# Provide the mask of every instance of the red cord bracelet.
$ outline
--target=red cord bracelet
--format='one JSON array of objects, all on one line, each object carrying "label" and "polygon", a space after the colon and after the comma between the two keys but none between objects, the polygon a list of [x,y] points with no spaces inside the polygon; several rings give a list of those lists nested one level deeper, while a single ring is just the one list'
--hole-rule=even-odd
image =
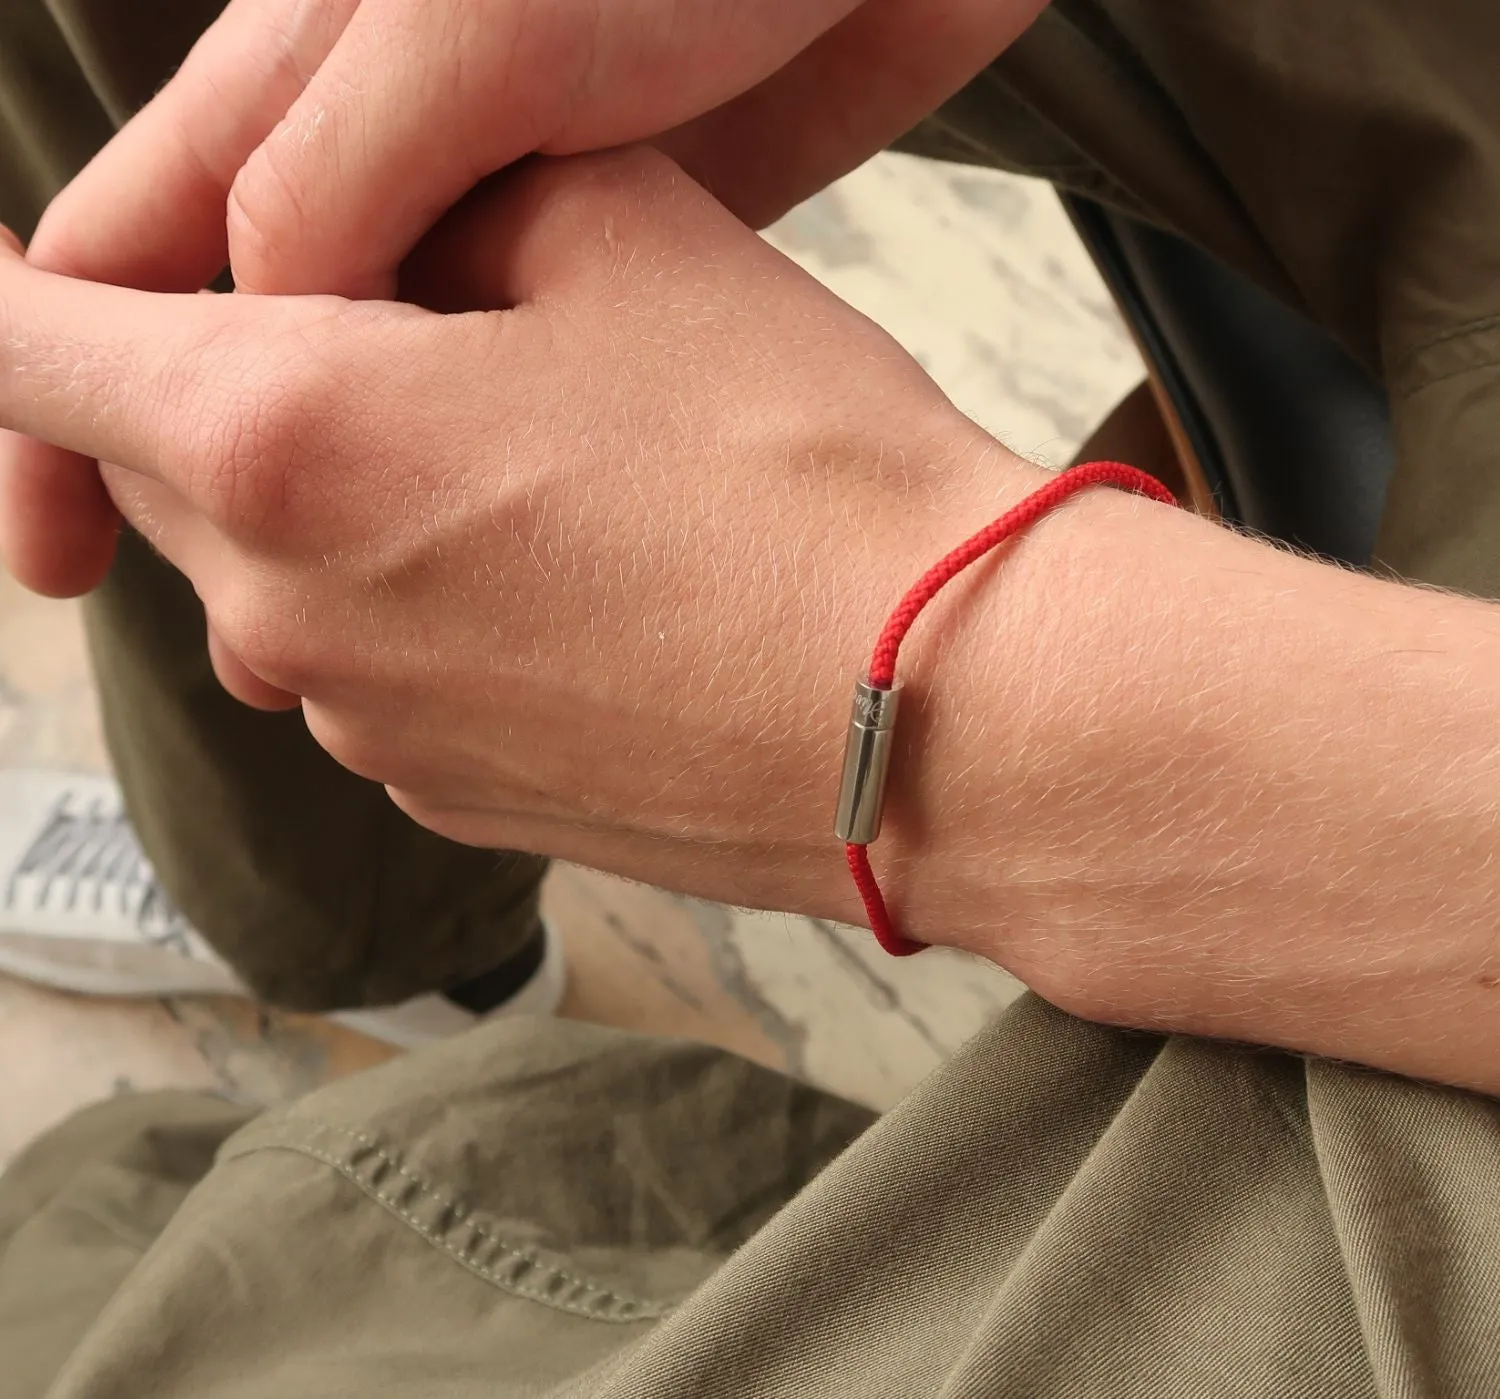
[{"label": "red cord bracelet", "polygon": [[1117,462],[1094,462],[1065,471],[941,559],[912,586],[891,615],[877,640],[867,678],[857,684],[846,749],[836,827],[837,837],[845,842],[847,861],[878,943],[892,956],[910,956],[927,945],[905,937],[895,926],[869,860],[868,847],[879,832],[899,698],[895,675],[900,646],[920,613],[942,588],[965,569],[1031,525],[1075,493],[1096,485],[1110,485],[1168,504],[1177,504],[1171,492],[1150,474]]}]

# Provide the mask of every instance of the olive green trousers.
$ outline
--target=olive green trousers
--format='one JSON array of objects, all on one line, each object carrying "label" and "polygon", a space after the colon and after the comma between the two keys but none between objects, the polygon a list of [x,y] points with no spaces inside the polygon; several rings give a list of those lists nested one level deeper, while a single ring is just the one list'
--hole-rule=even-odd
[{"label": "olive green trousers", "polygon": [[[257,1117],[197,1095],[120,1099],[83,1114],[38,1143],[0,1181],[0,1396],[382,1396],[985,1397],[1486,1396],[1500,1395],[1500,1113],[1489,1100],[1314,1059],[1089,1026],[1027,997],[883,1119],[716,1051],[555,1022],[495,1024]],[[1059,0],[1014,49],[910,138],[925,153],[1033,172],[1179,229],[1314,316],[1385,380],[1401,450],[1380,555],[1410,576],[1500,597],[1500,82],[1500,6],[1476,0]],[[149,849],[186,910],[265,992],[297,1005],[386,998],[490,965],[531,914],[536,865],[458,851],[412,829],[314,751],[294,721],[239,712],[213,690],[189,589],[131,544],[91,618],[112,746]],[[159,81],[213,6],[175,0],[8,0],[0,13],[0,200],[23,232],[53,189]]]}]

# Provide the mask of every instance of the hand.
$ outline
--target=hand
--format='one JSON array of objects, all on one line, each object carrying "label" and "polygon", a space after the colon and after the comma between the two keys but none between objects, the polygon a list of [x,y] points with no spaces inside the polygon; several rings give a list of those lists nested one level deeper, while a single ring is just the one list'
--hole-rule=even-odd
[{"label": "hand", "polygon": [[[998,54],[1042,9],[1046,0],[649,0],[586,3],[582,0],[233,0],[172,81],[54,204],[31,243],[30,260],[42,268],[86,279],[161,291],[196,291],[231,263],[239,288],[257,292],[389,297],[398,263],[437,218],[480,179],[533,149],[565,154],[661,134],[664,147],[744,218],[765,223],[889,143]],[[112,562],[116,514],[95,478],[39,443],[10,442],[0,458],[0,554],[23,584],[50,595],[74,595],[95,586]]]},{"label": "hand", "polygon": [[[0,266],[0,424],[112,463],[103,476],[120,511],[195,583],[217,637],[222,678],[249,700],[260,683],[300,696],[313,735],[350,768],[383,783],[420,822],[464,842],[541,851],[723,898],[850,915],[853,899],[829,825],[850,689],[884,612],[906,580],[1004,504],[993,475],[1009,458],[960,415],[900,348],[737,222],[660,154],[637,152],[530,164],[473,197],[426,242],[406,270],[402,292],[434,309],[331,298],[153,295],[48,276],[11,255]],[[1012,493],[1035,472],[1013,461]]]},{"label": "hand", "polygon": [[[299,693],[311,731],[344,763],[381,781],[422,822],[464,841],[540,850],[700,894],[828,917],[860,916],[828,823],[851,682],[892,600],[923,567],[1036,484],[1040,475],[981,436],[889,340],[761,243],[660,157],[637,153],[531,166],[475,199],[422,246],[402,291],[434,308],[310,298],[156,296],[55,278],[0,255],[0,423],[121,464],[105,473],[122,511],[194,580],[233,667],[224,677]],[[1500,895],[1500,750],[1492,736],[1500,683],[1500,611],[1323,566],[1116,492],[1099,491],[1042,520],[1003,560],[1003,586],[977,569],[902,648],[907,694],[888,817],[875,858],[907,932],[985,954],[1067,1009],[1117,1023],[1274,1043],[1500,1092],[1493,926]]]}]

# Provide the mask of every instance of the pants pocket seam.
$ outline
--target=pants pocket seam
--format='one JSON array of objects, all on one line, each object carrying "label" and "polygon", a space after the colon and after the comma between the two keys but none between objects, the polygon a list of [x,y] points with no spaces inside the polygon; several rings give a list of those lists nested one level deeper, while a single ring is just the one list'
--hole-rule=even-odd
[{"label": "pants pocket seam", "polygon": [[[466,1210],[451,1192],[414,1173],[376,1139],[345,1125],[324,1121],[300,1122],[240,1133],[219,1156],[221,1163],[266,1150],[286,1150],[318,1161],[330,1167],[431,1245],[472,1273],[503,1291],[554,1309],[600,1321],[625,1323],[659,1319],[676,1304],[638,1298],[551,1258],[538,1249],[507,1240],[491,1216]],[[344,1144],[338,1150],[320,1139],[330,1137]]]},{"label": "pants pocket seam", "polygon": [[1393,395],[1402,400],[1411,398],[1428,388],[1464,374],[1493,368],[1500,360],[1500,315],[1488,315],[1450,328],[1415,345],[1399,356],[1389,373]]}]

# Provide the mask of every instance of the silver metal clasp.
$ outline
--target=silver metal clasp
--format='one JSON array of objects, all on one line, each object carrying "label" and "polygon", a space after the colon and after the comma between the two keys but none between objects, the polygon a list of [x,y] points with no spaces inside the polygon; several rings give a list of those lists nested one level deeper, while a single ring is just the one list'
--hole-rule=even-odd
[{"label": "silver metal clasp", "polygon": [[836,835],[841,841],[861,845],[869,844],[879,835],[900,693],[899,685],[884,691],[862,680],[856,685],[844,759],[836,821]]}]

